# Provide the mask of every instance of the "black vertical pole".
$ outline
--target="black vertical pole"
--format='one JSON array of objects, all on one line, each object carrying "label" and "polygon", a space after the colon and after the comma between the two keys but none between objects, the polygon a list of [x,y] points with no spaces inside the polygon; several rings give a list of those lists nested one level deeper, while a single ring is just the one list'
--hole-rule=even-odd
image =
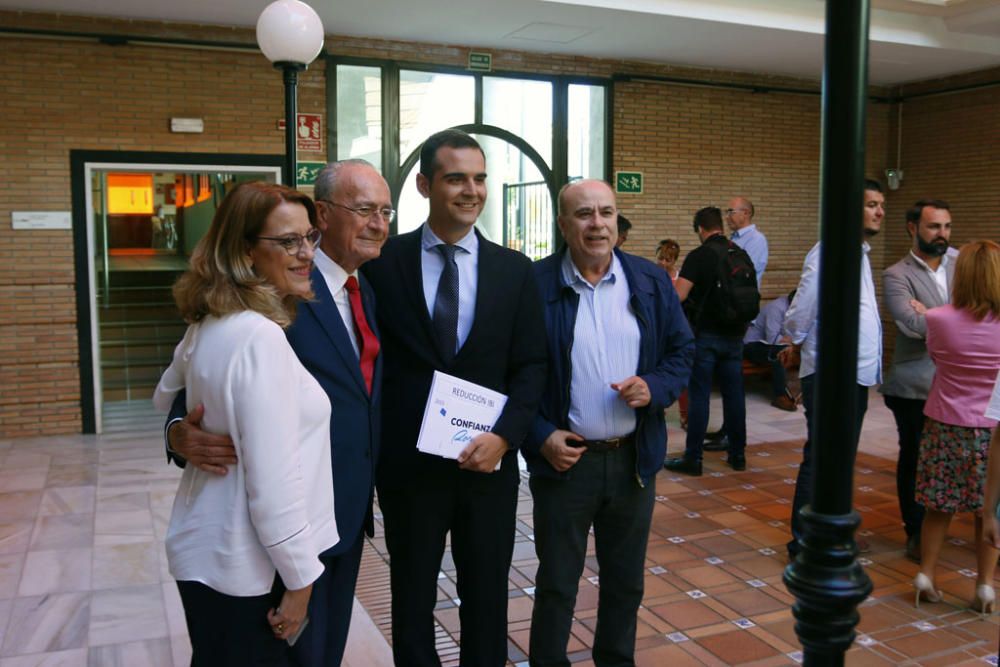
[{"label": "black vertical pole", "polygon": [[805,666],[843,666],[844,654],[856,637],[855,628],[859,620],[857,605],[871,593],[872,583],[856,560],[857,550],[853,535],[861,520],[852,507],[857,382],[856,378],[860,288],[868,46],[869,0],[828,0],[822,101],[820,277],[819,282],[819,330],[813,424],[813,498],[801,513],[804,528],[799,557],[784,572],[784,582],[797,599],[792,609],[797,622],[795,628],[804,649]]},{"label": "black vertical pole", "polygon": [[297,188],[297,83],[298,73],[306,69],[305,64],[285,61],[275,62],[275,67],[281,69],[283,73],[285,104],[285,158],[282,175],[284,184],[292,188]]}]

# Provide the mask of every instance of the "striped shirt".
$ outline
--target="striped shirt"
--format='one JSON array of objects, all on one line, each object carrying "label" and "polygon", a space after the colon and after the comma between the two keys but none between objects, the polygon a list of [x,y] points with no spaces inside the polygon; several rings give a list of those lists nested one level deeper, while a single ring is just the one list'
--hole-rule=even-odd
[{"label": "striped shirt", "polygon": [[614,255],[608,271],[595,287],[579,273],[567,250],[562,265],[563,279],[579,296],[571,355],[572,375],[570,389],[569,423],[571,430],[587,439],[605,439],[631,434],[636,428],[636,415],[610,386],[636,374],[639,362],[640,336],[638,322],[629,305],[630,291],[621,263]]}]

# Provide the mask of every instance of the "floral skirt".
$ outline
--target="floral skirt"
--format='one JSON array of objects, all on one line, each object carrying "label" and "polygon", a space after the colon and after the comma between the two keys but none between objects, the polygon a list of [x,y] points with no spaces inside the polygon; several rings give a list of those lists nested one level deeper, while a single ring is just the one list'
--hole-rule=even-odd
[{"label": "floral skirt", "polygon": [[928,417],[925,421],[921,439],[917,472],[915,500],[930,510],[947,513],[968,512],[978,512],[982,511],[991,430],[987,428],[961,427],[942,423]]}]

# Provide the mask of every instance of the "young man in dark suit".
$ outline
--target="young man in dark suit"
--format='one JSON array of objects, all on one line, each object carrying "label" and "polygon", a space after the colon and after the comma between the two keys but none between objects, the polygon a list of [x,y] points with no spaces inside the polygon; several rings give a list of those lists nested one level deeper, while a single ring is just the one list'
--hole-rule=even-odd
[{"label": "young man in dark suit", "polygon": [[[347,160],[328,165],[318,175],[315,188],[319,227],[323,234],[310,277],[316,298],[300,304],[295,321],[285,334],[300,360],[325,390],[331,402],[331,441],[335,513],[340,542],[320,556],[326,571],[314,584],[309,606],[310,622],[291,651],[297,665],[340,665],[345,648],[365,533],[373,535],[372,506],[375,469],[378,457],[380,420],[379,415],[382,360],[375,322],[375,303],[370,286],[358,272],[359,265],[378,256],[394,215],[388,185],[372,165],[362,160]],[[216,474],[226,474],[225,465],[236,461],[229,437],[204,433],[197,427],[202,413],[198,408],[182,420],[173,420],[168,427],[169,451],[175,458]],[[180,413],[185,405],[180,397]]]},{"label": "young man in dark suit", "polygon": [[[473,229],[486,201],[486,160],[480,145],[463,131],[447,130],[428,137],[422,148],[417,188],[430,204],[428,219],[418,230],[388,240],[381,257],[364,268],[379,301],[378,315],[385,358],[383,448],[377,483],[391,565],[393,651],[396,665],[441,665],[436,651],[433,613],[437,599],[438,576],[448,533],[456,569],[461,625],[461,664],[465,667],[502,666],[507,658],[507,587],[514,540],[518,480],[516,453],[534,418],[545,382],[546,354],[542,306],[529,259],[488,241]],[[491,430],[472,440],[456,461],[417,452],[416,444],[432,378],[435,369],[506,394],[510,398]]]}]

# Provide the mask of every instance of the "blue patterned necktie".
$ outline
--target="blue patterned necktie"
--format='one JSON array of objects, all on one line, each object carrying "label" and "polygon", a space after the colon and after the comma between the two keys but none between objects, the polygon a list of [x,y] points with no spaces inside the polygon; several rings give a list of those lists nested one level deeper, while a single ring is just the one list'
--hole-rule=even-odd
[{"label": "blue patterned necktie", "polygon": [[451,364],[456,354],[457,348],[457,341],[459,294],[459,280],[457,264],[455,258],[456,246],[445,244],[435,246],[442,256],[445,263],[438,284],[433,312],[433,326],[441,354],[447,364]]}]

